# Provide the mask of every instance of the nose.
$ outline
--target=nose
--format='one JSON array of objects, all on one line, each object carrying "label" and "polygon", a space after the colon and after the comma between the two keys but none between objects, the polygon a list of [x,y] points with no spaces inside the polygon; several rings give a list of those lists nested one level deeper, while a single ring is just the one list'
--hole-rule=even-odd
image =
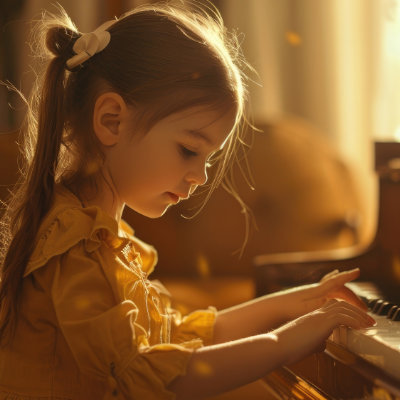
[{"label": "nose", "polygon": [[205,163],[198,166],[197,167],[191,169],[188,173],[186,177],[186,180],[190,183],[194,185],[199,186],[204,185],[207,181],[208,177],[207,172],[207,164]]}]

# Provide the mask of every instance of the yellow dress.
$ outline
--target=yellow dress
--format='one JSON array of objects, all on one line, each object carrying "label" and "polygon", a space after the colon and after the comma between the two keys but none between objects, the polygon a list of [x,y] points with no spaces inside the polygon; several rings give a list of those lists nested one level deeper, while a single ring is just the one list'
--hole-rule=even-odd
[{"label": "yellow dress", "polygon": [[149,281],[148,275],[153,271],[158,255],[154,249],[133,236],[133,232],[125,222],[119,223],[96,207],[83,208],[78,198],[60,184],[56,190],[54,204],[44,220],[38,233],[35,249],[26,268],[22,284],[22,299],[16,334],[13,341],[0,349],[0,400],[71,399],[75,400],[128,399],[174,399],[174,394],[165,388],[177,376],[183,374],[194,349],[211,342],[216,311],[213,307],[194,312],[184,317],[170,306],[168,292],[159,282]]}]

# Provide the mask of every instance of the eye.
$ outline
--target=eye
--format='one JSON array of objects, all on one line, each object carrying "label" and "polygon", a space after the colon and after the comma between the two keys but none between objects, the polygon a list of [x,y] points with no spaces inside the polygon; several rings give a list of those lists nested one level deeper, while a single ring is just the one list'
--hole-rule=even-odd
[{"label": "eye", "polygon": [[182,145],[179,145],[180,151],[184,158],[189,158],[197,156],[198,154],[197,152],[193,151]]}]

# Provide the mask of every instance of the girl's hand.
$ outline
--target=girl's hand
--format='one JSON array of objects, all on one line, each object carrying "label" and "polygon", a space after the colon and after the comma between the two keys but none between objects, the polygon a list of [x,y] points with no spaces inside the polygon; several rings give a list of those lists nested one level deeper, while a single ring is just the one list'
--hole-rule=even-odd
[{"label": "girl's hand", "polygon": [[339,301],[331,298],[323,307],[300,317],[269,333],[276,337],[281,349],[285,352],[287,357],[284,363],[289,364],[295,362],[312,353],[318,351],[322,351],[325,347],[325,342],[335,328],[344,325],[356,329],[366,328],[374,325],[376,321],[359,308],[345,301]]},{"label": "girl's hand", "polygon": [[344,287],[345,283],[349,282],[359,277],[360,273],[360,268],[356,268],[351,270],[342,272],[340,273],[337,269],[329,273],[322,278],[317,286],[316,291],[317,295],[324,297],[326,300],[333,299],[341,299],[360,308],[365,311],[368,309],[364,302],[351,290],[345,286]]},{"label": "girl's hand", "polygon": [[300,303],[302,310],[298,315],[305,314],[318,308],[324,305],[328,300],[333,299],[345,300],[347,302],[359,308],[364,311],[367,311],[367,307],[361,299],[351,290],[345,286],[345,283],[349,282],[359,277],[360,272],[359,268],[342,272],[335,270],[329,273],[322,278],[319,283],[306,286],[304,286],[304,290],[302,294]]}]

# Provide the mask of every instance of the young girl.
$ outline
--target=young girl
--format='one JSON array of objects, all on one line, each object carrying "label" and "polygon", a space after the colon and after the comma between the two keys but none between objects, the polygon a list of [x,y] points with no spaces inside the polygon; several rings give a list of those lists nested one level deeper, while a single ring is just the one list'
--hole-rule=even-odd
[{"label": "young girl", "polygon": [[0,295],[0,399],[196,399],[224,392],[258,379],[277,367],[297,360],[321,348],[333,329],[342,324],[355,328],[367,327],[373,323],[362,303],[344,284],[358,276],[359,270],[328,274],[319,283],[263,297],[218,313],[213,307],[183,316],[170,307],[167,291],[161,284],[148,279],[157,259],[155,250],[135,237],[132,230],[120,219],[125,205],[150,218],[160,217],[169,206],[189,197],[197,187],[206,183],[208,162],[215,161],[217,165],[211,189],[219,183],[240,141],[240,125],[244,118],[246,91],[244,65],[236,37],[227,34],[218,13],[213,15],[203,8],[161,3],[141,7],[86,34],[80,34],[66,18],[46,24],[45,43],[51,54],[38,96],[37,113],[32,105],[26,140],[27,167],[3,222],[4,246]]}]

